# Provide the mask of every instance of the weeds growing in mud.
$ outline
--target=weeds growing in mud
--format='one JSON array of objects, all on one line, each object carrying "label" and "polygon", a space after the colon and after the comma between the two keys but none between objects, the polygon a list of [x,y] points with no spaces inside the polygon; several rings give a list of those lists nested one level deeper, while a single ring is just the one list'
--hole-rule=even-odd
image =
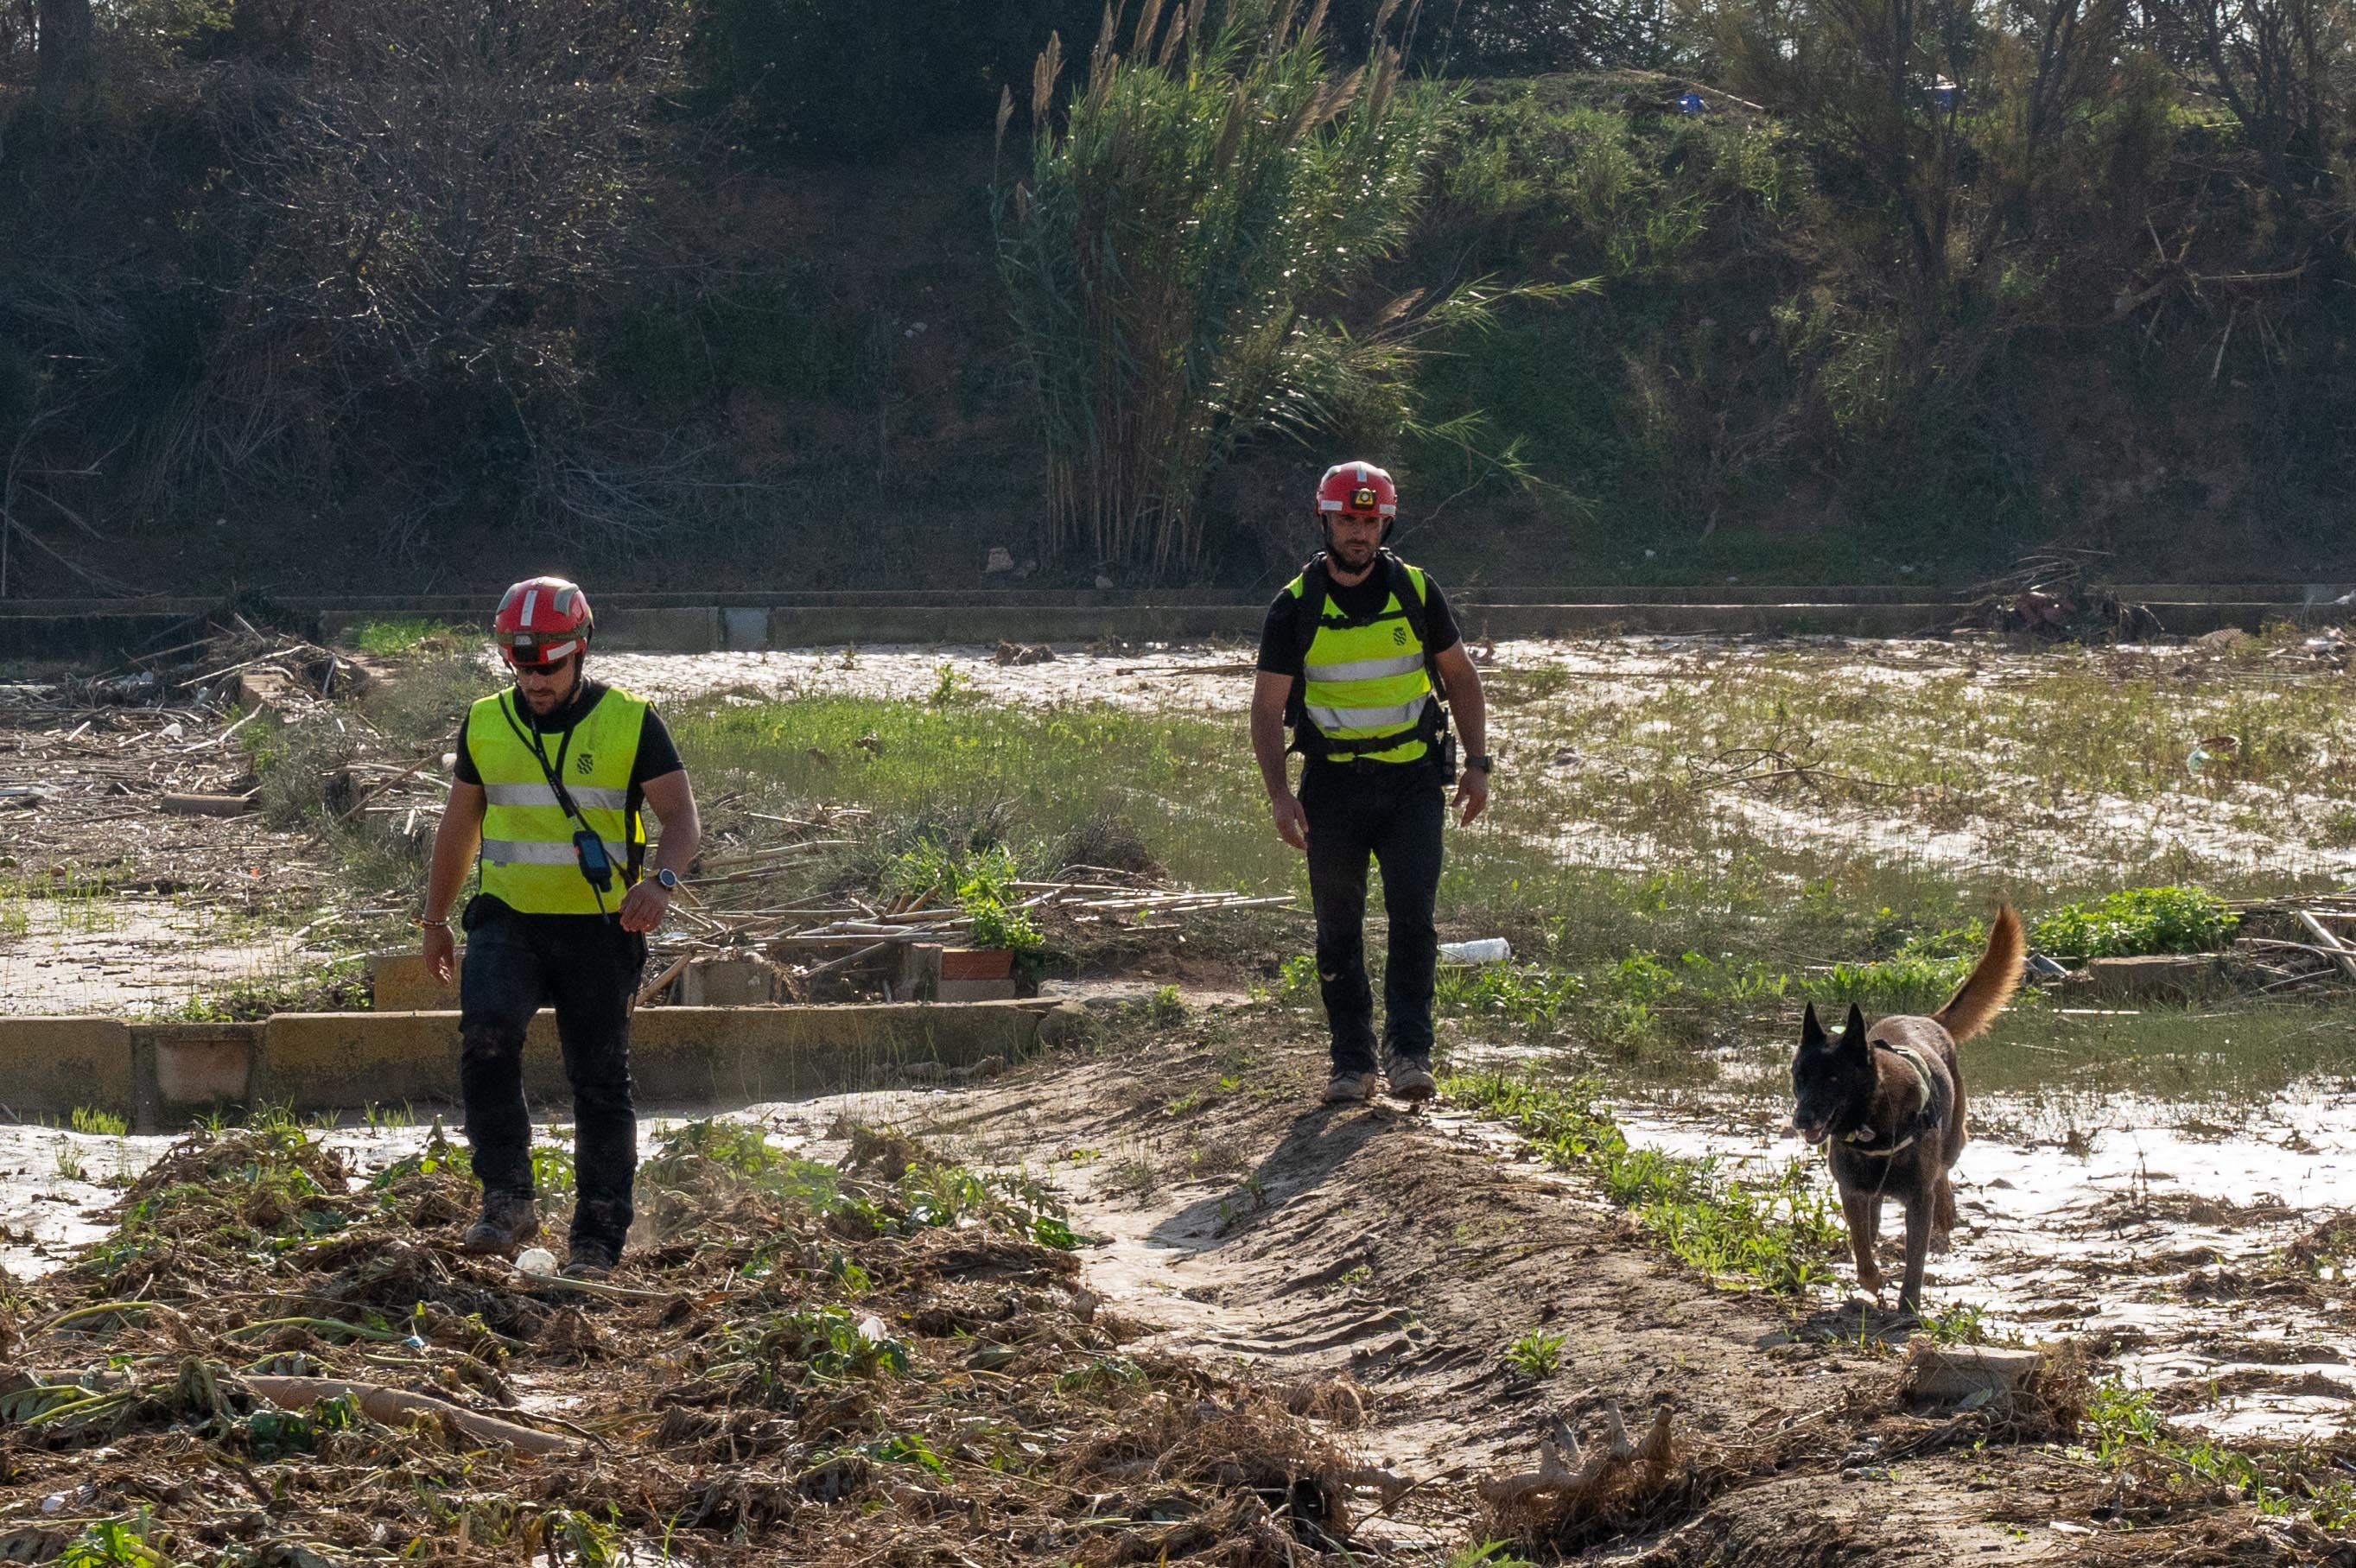
[{"label": "weeds growing in mud", "polygon": [[2356,1525],[2356,1483],[2347,1479],[2343,1459],[2299,1445],[2266,1450],[2240,1450],[2206,1435],[2185,1435],[2166,1423],[2150,1392],[2111,1380],[2092,1386],[2079,1433],[2083,1446],[2096,1460],[2118,1472],[2123,1512],[2129,1517],[2160,1517],[2188,1498],[2179,1494],[2204,1487],[2222,1487],[2242,1495],[2264,1515],[2308,1517],[2323,1530],[2342,1530]]},{"label": "weeds growing in mud", "polygon": [[1718,1280],[1739,1280],[1782,1294],[1799,1294],[1828,1282],[1846,1235],[1827,1198],[1794,1161],[1772,1187],[1755,1188],[1726,1177],[1712,1160],[1694,1160],[1632,1147],[1589,1081],[1554,1090],[1498,1073],[1452,1077],[1442,1085],[1448,1097],[1505,1122],[1532,1140],[1551,1165],[1593,1175],[1612,1201],[1633,1213],[1644,1230],[1683,1260]]},{"label": "weeds growing in mud", "polygon": [[1534,1380],[1542,1380],[1550,1377],[1558,1369],[1565,1337],[1534,1328],[1516,1337],[1507,1348],[1504,1358],[1506,1363]]}]

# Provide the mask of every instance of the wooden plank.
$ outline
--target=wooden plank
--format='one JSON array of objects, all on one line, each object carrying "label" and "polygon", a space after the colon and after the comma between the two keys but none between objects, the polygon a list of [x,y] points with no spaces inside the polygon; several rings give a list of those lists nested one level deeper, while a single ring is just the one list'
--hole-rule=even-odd
[{"label": "wooden plank", "polygon": [[2351,953],[2340,939],[2311,912],[2302,909],[2297,912],[2301,924],[2326,951],[2351,983],[2356,983],[2356,953]]}]

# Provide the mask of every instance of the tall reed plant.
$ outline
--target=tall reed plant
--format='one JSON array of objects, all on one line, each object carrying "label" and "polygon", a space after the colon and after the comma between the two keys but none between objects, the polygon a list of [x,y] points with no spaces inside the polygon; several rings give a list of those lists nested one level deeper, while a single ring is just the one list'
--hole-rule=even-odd
[{"label": "tall reed plant", "polygon": [[[1327,1],[1243,0],[1144,0],[1120,51],[1125,9],[1109,10],[1085,74],[1057,113],[1062,42],[1052,38],[1034,70],[1028,177],[1000,185],[996,211],[999,254],[1044,422],[1048,504],[1043,544],[1053,553],[1085,544],[1098,561],[1163,576],[1190,567],[1202,549],[1200,504],[1208,481],[1246,435],[1270,428],[1313,429],[1372,403],[1406,416],[1404,374],[1415,336],[1478,317],[1491,296],[1480,288],[1393,302],[1361,333],[1319,316],[1340,310],[1408,233],[1443,102],[1434,91],[1403,87],[1399,56],[1382,43],[1346,74],[1329,72],[1322,40]],[[1001,140],[1016,106],[1010,94],[1000,107]]]}]

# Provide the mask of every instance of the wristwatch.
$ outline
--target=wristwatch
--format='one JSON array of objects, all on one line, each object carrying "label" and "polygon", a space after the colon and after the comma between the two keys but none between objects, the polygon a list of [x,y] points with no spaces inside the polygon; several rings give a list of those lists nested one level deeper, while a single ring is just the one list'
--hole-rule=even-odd
[{"label": "wristwatch", "polygon": [[654,873],[652,880],[668,893],[675,891],[679,884],[679,879],[676,872],[668,867],[659,869]]},{"label": "wristwatch", "polygon": [[1492,754],[1483,753],[1467,757],[1463,765],[1466,769],[1478,769],[1485,773],[1494,775],[1494,760]]}]

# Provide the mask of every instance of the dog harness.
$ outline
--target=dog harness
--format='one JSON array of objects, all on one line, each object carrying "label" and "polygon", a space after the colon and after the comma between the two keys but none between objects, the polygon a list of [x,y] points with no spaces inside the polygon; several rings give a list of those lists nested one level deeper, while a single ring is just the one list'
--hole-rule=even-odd
[{"label": "dog harness", "polygon": [[1850,1145],[1854,1153],[1864,1157],[1887,1158],[1903,1151],[1944,1122],[1946,1112],[1944,1089],[1944,1075],[1933,1075],[1918,1047],[1873,1040],[1873,1047],[1895,1055],[1912,1070],[1922,1090],[1922,1107],[1898,1129],[1899,1139],[1884,1149],[1858,1146],[1870,1140],[1875,1130],[1869,1123],[1843,1135],[1843,1142]]}]

